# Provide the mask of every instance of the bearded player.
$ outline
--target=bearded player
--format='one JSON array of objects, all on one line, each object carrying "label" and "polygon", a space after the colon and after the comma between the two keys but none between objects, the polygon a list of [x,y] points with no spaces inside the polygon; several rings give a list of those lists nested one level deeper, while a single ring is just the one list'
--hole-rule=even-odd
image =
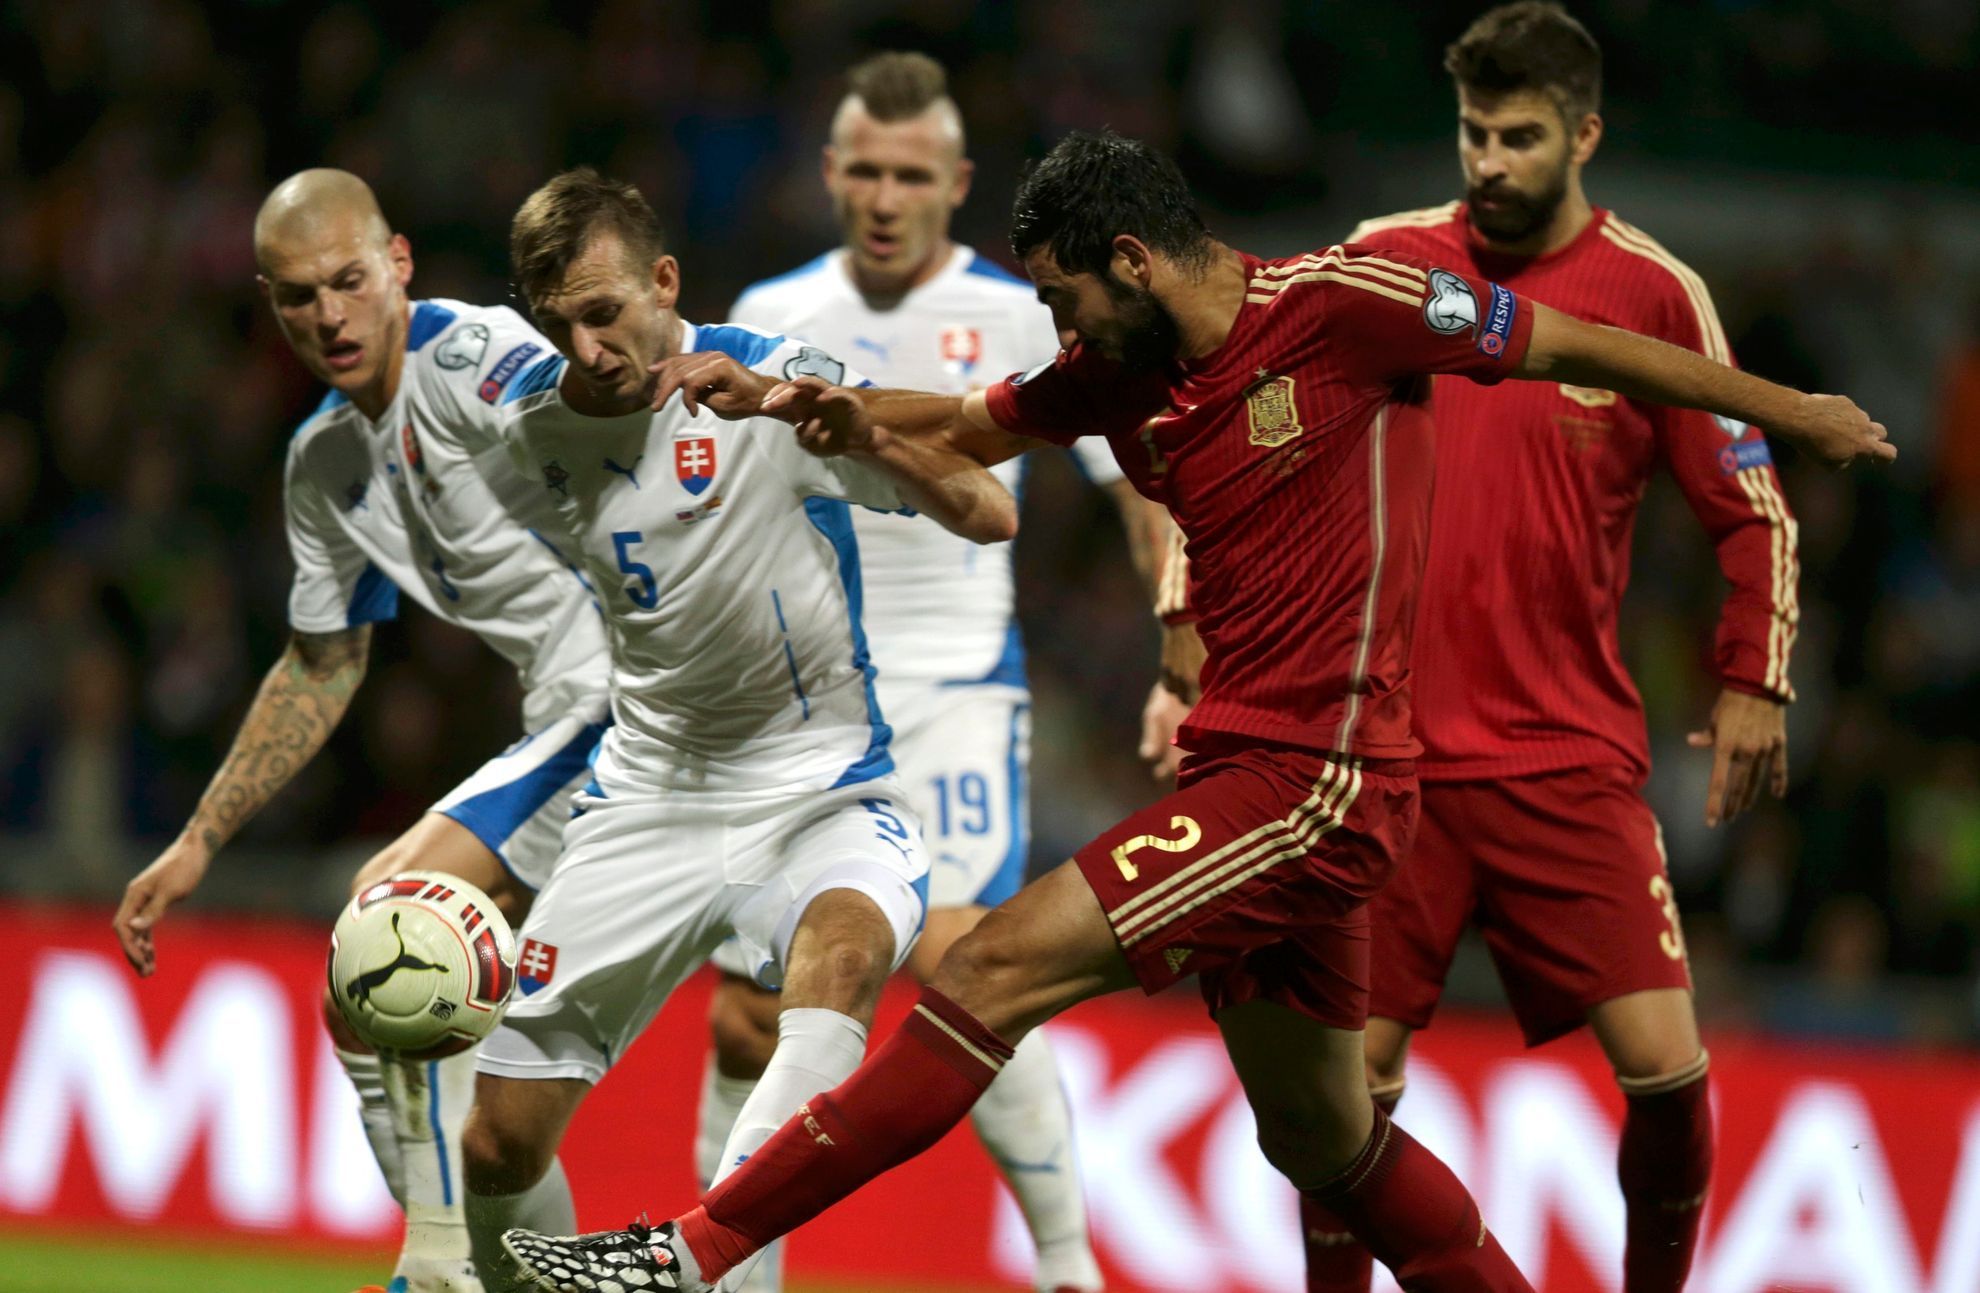
[{"label": "bearded player", "polygon": [[[558,856],[563,826],[608,720],[609,665],[604,624],[586,583],[537,535],[557,521],[553,507],[507,463],[495,438],[499,401],[526,364],[549,353],[549,343],[510,308],[408,298],[412,248],[389,227],[368,185],[348,172],[314,168],[290,177],[269,194],[253,227],[260,285],[293,352],[330,390],[289,443],[284,498],[295,575],[288,608],[293,637],[249,706],[230,752],[177,841],[129,884],[114,924],[134,970],[148,976],[156,966],[155,926],[169,908],[195,890],[220,848],[324,746],[365,674],[372,624],[395,617],[402,592],[442,619],[475,633],[515,666],[524,690],[522,740],[489,762],[357,872],[354,891],[414,867],[461,876],[488,893],[512,923],[519,923]],[[326,999],[325,1018],[360,1099],[364,1128],[385,1179],[406,1210],[407,1230],[391,1293],[477,1293],[463,1208],[461,1140],[476,1077],[474,1052],[425,1063],[372,1054]],[[547,1221],[574,1216],[562,1167],[549,1168],[528,1212]]]},{"label": "bearded player", "polygon": [[[1649,337],[1582,322],[1435,263],[1346,245],[1276,261],[1249,256],[1211,237],[1175,167],[1147,146],[1111,135],[1072,134],[1029,173],[1018,193],[1012,242],[1069,346],[1058,361],[964,398],[786,383],[765,399],[817,453],[850,452],[924,471],[1004,459],[1030,442],[1104,434],[1136,488],[1167,505],[1187,538],[1206,664],[1177,791],[1112,829],[995,910],[953,946],[906,1023],[844,1083],[811,1099],[727,1181],[664,1225],[559,1239],[513,1230],[504,1242],[539,1288],[572,1292],[611,1286],[704,1290],[764,1244],[931,1144],[962,1118],[1031,1028],[1086,999],[1135,984],[1153,993],[1195,974],[1255,1113],[1264,1154],[1298,1189],[1331,1208],[1409,1290],[1527,1289],[1460,1182],[1370,1100],[1362,1061],[1368,985],[1368,903],[1408,850],[1418,814],[1406,655],[1428,530],[1433,443],[1425,401],[1429,373],[1566,382],[1712,411],[1775,430],[1830,464],[1894,456],[1882,429],[1844,397],[1801,395]],[[665,366],[663,385],[728,393],[750,379],[739,367],[688,361]],[[1221,1274],[1178,1245],[1176,1281],[1217,1288]]]},{"label": "bearded player", "polygon": [[[1788,659],[1796,627],[1796,530],[1759,431],[1743,422],[1642,402],[1596,384],[1516,383],[1494,388],[1440,379],[1434,399],[1438,482],[1412,658],[1423,817],[1410,861],[1370,905],[1375,937],[1367,1058],[1374,1097],[1392,1106],[1402,1093],[1410,1033],[1429,1025],[1462,929],[1481,928],[1528,1046],[1591,1025],[1626,1097],[1618,1170],[1627,1210],[1625,1293],[1675,1293],[1690,1265],[1713,1159],[1706,1057],[1696,1027],[1682,932],[1657,824],[1640,794],[1650,766],[1643,706],[1622,662],[1616,630],[1637,506],[1656,462],[1666,462],[1713,543],[1730,590],[1720,613],[1714,658],[1722,690],[1696,745],[1715,752],[1704,817],[1713,826],[1785,787]],[[1517,3],[1486,12],[1446,53],[1457,90],[1464,201],[1364,222],[1349,238],[1495,280],[1528,299],[1644,333],[1730,364],[1725,336],[1702,280],[1648,236],[1585,198],[1582,172],[1600,142],[1600,50],[1584,28],[1554,3]],[[1310,1289],[1360,1293],[1369,1286],[1369,1255],[1310,1200],[1304,1221]]]},{"label": "bearded player", "polygon": [[[950,218],[968,194],[970,175],[961,119],[940,64],[922,53],[879,53],[852,70],[823,156],[824,177],[844,234],[844,247],[745,291],[732,312],[732,321],[806,339],[857,362],[875,383],[963,393],[1052,358],[1059,346],[1050,317],[1024,283],[949,237]],[[896,760],[927,837],[931,859],[928,923],[906,966],[924,984],[950,945],[1021,884],[1027,852],[1030,700],[1014,603],[1010,547],[973,545],[925,519],[863,510],[854,513],[864,581],[864,614]],[[1035,1283],[1041,1290],[1094,1291],[1102,1283],[1089,1238],[1067,1099],[1044,1031],[1028,1037],[971,1114],[975,1128],[1019,1203],[1036,1245]],[[724,971],[710,1013],[715,1046],[703,1089],[697,1166],[706,1185],[727,1174],[718,1155],[776,1038],[777,997],[757,987],[727,943],[715,959]],[[1074,446],[1085,474],[1115,496],[1134,543],[1145,543],[1149,506],[1126,483],[1103,442]],[[773,1247],[742,1288],[777,1288]],[[1021,489],[1022,458],[1000,465],[995,473],[1014,493]]]}]

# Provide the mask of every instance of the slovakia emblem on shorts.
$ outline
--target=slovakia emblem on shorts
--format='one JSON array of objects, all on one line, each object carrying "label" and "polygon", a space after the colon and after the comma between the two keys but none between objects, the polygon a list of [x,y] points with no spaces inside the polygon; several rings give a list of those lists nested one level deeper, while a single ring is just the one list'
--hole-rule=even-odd
[{"label": "slovakia emblem on shorts", "polygon": [[710,436],[696,436],[678,439],[673,447],[677,476],[683,486],[690,494],[701,495],[713,481],[716,472],[717,448],[715,439]]},{"label": "slovakia emblem on shorts", "polygon": [[981,359],[982,347],[980,332],[974,328],[957,325],[944,328],[940,336],[940,348],[943,361],[967,376]]},{"label": "slovakia emblem on shorts", "polygon": [[517,961],[518,985],[524,995],[531,995],[549,985],[554,975],[558,953],[557,947],[532,939],[525,939]]}]

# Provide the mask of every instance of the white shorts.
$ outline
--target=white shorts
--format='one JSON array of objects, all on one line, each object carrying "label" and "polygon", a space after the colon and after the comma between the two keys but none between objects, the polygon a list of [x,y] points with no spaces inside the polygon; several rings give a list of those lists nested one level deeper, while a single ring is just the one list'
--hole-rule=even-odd
[{"label": "white shorts", "polygon": [[[920,818],[930,860],[928,904],[931,909],[999,905],[1024,883],[1029,843],[1030,696],[1026,690],[1002,684],[903,686],[882,692],[883,715],[895,732],[890,749],[910,804]],[[722,943],[711,959],[721,972],[742,977],[757,977],[748,952],[733,940]]]},{"label": "white shorts", "polygon": [[595,1083],[639,1035],[675,989],[732,933],[748,968],[767,987],[777,987],[798,918],[812,899],[831,889],[853,889],[874,900],[894,930],[894,968],[904,961],[925,918],[928,865],[918,823],[898,782],[889,776],[839,788],[746,795],[693,792],[620,794],[603,767],[597,784],[580,795],[565,834],[565,855],[538,896],[519,935],[518,993],[503,1022],[480,1049],[479,1068],[497,1076],[522,1079],[576,1078]]},{"label": "white shorts", "polygon": [[911,804],[921,818],[931,860],[929,894],[930,908],[1000,905],[1024,883],[1030,836],[1029,765],[1031,726],[1030,693],[1007,685],[971,684],[901,688],[883,693],[883,714],[895,733],[891,750]]},{"label": "white shorts", "polygon": [[487,846],[516,880],[534,891],[542,888],[559,856],[574,797],[591,779],[591,765],[596,749],[611,721],[607,696],[590,697],[523,738],[483,766],[430,809],[462,824]]}]

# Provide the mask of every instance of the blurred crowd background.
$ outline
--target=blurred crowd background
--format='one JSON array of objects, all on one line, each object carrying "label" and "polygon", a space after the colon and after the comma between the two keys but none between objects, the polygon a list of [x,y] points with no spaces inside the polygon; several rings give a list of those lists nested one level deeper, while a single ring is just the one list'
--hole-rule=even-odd
[{"label": "blurred crowd background", "polygon": [[[959,0],[608,0],[604,3],[308,4],[279,0],[8,0],[0,5],[0,893],[108,901],[184,820],[286,630],[280,471],[290,430],[317,400],[256,292],[248,230],[266,188],[299,167],[339,165],[369,178],[416,252],[416,294],[506,300],[504,233],[519,199],[560,166],[589,161],[639,182],[672,227],[685,268],[687,317],[716,321],[744,284],[804,261],[835,241],[815,159],[847,65],[877,47],[920,47],[948,61],[979,173],[957,233],[1006,262],[1004,213],[1018,167],[1067,128],[1109,125],[1175,151],[1226,239],[1271,255],[1333,242],[1362,217],[1458,197],[1452,102],[1439,56],[1483,4],[1352,5],[1331,0],[1041,0],[979,5]],[[1967,1046],[1980,1039],[1980,119],[1971,111],[1980,9],[1964,0],[1604,0],[1572,6],[1606,47],[1608,136],[1588,178],[1590,195],[1650,231],[1704,274],[1745,365],[1803,388],[1846,391],[1888,424],[1903,456],[1893,471],[1824,476],[1776,449],[1803,530],[1791,796],[1716,832],[1701,825],[1708,761],[1683,745],[1716,694],[1704,667],[1721,583],[1700,529],[1665,481],[1644,502],[1624,632],[1659,756],[1651,793],[1666,829],[1707,1020],[1794,1034]],[[481,645],[412,609],[378,638],[371,674],[335,743],[218,863],[200,900],[235,907],[333,911],[353,863],[514,736],[514,677]],[[1132,751],[1154,640],[1108,507],[1060,464],[1034,471],[1019,556],[1037,713],[1034,865],[1053,862],[1154,792]],[[1452,985],[1458,1000],[1492,1000],[1490,967],[1468,953]]]}]

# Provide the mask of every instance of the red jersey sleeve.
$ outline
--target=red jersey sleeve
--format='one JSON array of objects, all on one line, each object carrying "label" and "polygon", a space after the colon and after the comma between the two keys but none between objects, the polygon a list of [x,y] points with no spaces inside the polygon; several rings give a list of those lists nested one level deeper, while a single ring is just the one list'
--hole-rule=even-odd
[{"label": "red jersey sleeve", "polygon": [[1330,249],[1319,258],[1321,276],[1329,283],[1326,321],[1329,333],[1354,366],[1374,381],[1389,383],[1420,374],[1460,374],[1489,385],[1511,375],[1526,352],[1534,322],[1529,303],[1497,284],[1437,266],[1429,260],[1356,243]]},{"label": "red jersey sleeve", "polygon": [[1003,430],[1066,445],[1085,435],[1110,435],[1124,427],[1138,426],[1140,418],[1131,413],[1142,404],[1118,367],[1084,344],[1060,352],[1055,360],[989,386],[985,393],[989,414]]},{"label": "red jersey sleeve", "polygon": [[[1798,526],[1785,501],[1765,437],[1758,429],[1696,410],[1648,406],[1659,447],[1693,511],[1707,531],[1729,589],[1721,608],[1714,649],[1714,665],[1724,687],[1787,701],[1795,696],[1787,672],[1798,623]],[[1653,335],[1726,364],[1735,363],[1703,282],[1693,278],[1676,284],[1655,317]]]}]

